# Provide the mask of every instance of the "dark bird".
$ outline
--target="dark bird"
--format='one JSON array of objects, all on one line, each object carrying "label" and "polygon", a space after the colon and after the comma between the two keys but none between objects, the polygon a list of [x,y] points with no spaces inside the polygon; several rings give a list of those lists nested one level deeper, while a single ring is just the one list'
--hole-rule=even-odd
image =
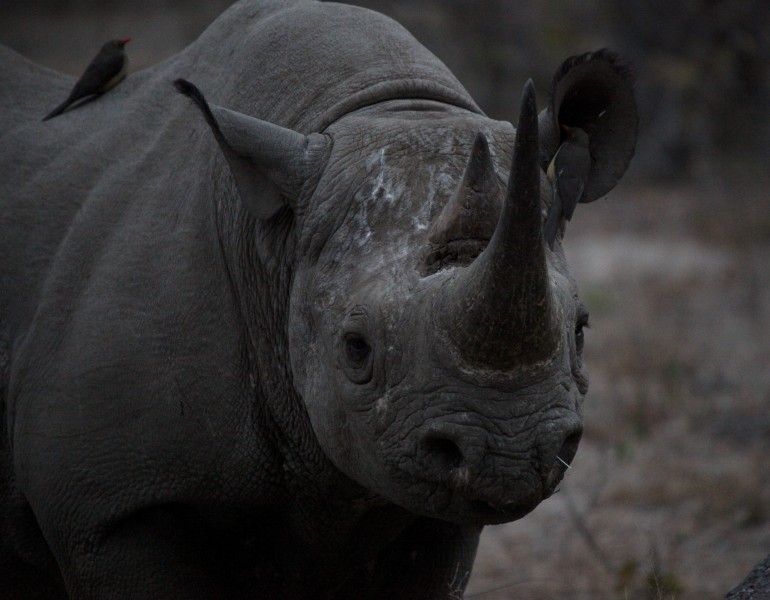
[{"label": "dark bird", "polygon": [[547,175],[553,186],[554,196],[544,227],[544,238],[552,250],[557,233],[572,217],[576,206],[583,194],[592,164],[589,146],[589,135],[581,128],[562,125],[565,137],[558,149],[547,169]]},{"label": "dark bird", "polygon": [[97,97],[113,88],[125,78],[127,71],[128,59],[124,51],[125,44],[129,42],[131,38],[125,38],[121,40],[112,40],[104,44],[99,52],[89,64],[83,74],[77,82],[65,101],[46,116],[43,121],[50,119],[62,113],[72,104],[82,99],[90,96]]}]

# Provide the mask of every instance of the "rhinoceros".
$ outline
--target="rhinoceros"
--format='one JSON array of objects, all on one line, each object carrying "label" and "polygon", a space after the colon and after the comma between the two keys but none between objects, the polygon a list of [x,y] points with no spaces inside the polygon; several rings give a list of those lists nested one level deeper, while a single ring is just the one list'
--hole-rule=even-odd
[{"label": "rhinoceros", "polygon": [[572,57],[557,70],[540,114],[532,82],[524,85],[517,126],[487,118],[448,69],[396,23],[368,9],[306,0],[241,0],[224,13],[193,44],[169,60],[131,75],[110,93],[45,123],[40,120],[68,91],[73,81],[4,49],[0,53],[0,370],[3,407],[0,578],[4,598],[142,599],[457,598],[464,592],[483,525],[519,520],[554,492],[579,444],[587,380],[582,355],[587,314],[566,264],[560,236],[552,250],[543,243],[542,222],[554,194],[545,170],[559,146],[561,126],[578,126],[589,134],[592,165],[581,200],[588,203],[613,189],[633,155],[637,125],[631,78],[613,52],[599,51]]}]

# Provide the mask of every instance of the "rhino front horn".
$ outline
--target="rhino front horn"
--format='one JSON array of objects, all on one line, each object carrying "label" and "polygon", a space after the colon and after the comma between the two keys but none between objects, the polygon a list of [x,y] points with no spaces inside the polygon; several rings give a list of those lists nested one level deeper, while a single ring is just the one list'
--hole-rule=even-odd
[{"label": "rhino front horn", "polygon": [[537,109],[533,84],[530,79],[524,87],[510,177],[503,207],[492,237],[487,247],[468,267],[458,270],[457,274],[445,287],[438,304],[438,319],[464,362],[489,369],[506,370],[544,360],[551,356],[558,342],[552,311],[552,301],[542,232]]}]

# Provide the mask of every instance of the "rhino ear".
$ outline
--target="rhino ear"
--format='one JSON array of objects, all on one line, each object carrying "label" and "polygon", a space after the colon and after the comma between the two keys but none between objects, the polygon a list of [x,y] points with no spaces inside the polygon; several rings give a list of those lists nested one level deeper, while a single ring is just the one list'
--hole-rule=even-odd
[{"label": "rhino ear", "polygon": [[634,153],[637,138],[638,118],[633,91],[633,79],[628,68],[623,66],[615,54],[605,49],[567,59],[553,76],[548,105],[539,116],[540,159],[541,167],[545,170],[558,149],[562,140],[562,125],[579,127],[588,133],[592,165],[580,202],[590,202],[604,195],[613,188],[625,172]]},{"label": "rhino ear", "polygon": [[227,161],[243,204],[257,217],[264,220],[271,217],[287,203],[295,209],[303,184],[325,164],[330,146],[329,138],[320,134],[305,135],[244,114],[208,103],[198,88],[183,78],[173,82],[177,90],[191,98],[203,114],[215,137]]}]

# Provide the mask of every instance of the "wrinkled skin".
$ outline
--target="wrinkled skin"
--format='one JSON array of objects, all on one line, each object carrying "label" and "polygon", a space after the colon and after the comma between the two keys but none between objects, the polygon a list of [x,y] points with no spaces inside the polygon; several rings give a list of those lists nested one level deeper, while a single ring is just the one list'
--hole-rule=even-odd
[{"label": "wrinkled skin", "polygon": [[[554,196],[543,169],[558,147],[559,120],[565,115],[592,134],[594,163],[584,202],[607,193],[626,169],[637,131],[626,82],[606,56],[586,56],[562,66],[538,125],[529,109],[528,131],[486,118],[447,69],[391,20],[362,9],[327,3],[248,0],[234,5],[193,46],[157,67],[135,74],[96,101],[42,124],[40,120],[72,82],[0,48],[0,387],[5,424],[2,434],[0,584],[7,598],[271,598],[456,598],[463,595],[483,525],[519,519],[554,492],[578,446],[587,381],[581,355],[584,312],[558,240],[553,251],[544,249],[539,222]],[[531,261],[514,256],[507,275],[478,295],[466,274],[484,272],[499,238],[533,248]],[[543,273],[538,289],[507,309],[503,331],[485,320],[490,298],[529,289],[518,273]],[[208,121],[169,84],[176,77],[189,78],[211,97],[215,121]],[[521,163],[536,182],[525,202],[520,181],[507,193],[514,152],[522,138],[535,140]],[[460,229],[436,225],[456,198],[460,200]],[[473,156],[482,156],[486,176],[463,188]],[[506,210],[535,224],[504,235]],[[451,239],[454,229],[475,232]]]},{"label": "wrinkled skin", "polygon": [[[434,107],[435,113],[423,111],[419,122],[399,127],[402,114],[376,118],[363,114],[328,130],[335,143],[329,164],[335,166],[321,178],[315,196],[325,203],[308,211],[313,220],[302,228],[326,239],[318,257],[311,255],[299,265],[295,286],[303,291],[292,299],[293,368],[317,437],[336,466],[365,486],[418,513],[462,523],[501,522],[522,516],[553,491],[565,468],[554,459],[567,437],[577,440],[581,427],[581,406],[587,383],[581,356],[575,349],[576,320],[584,312],[560,254],[552,256],[551,282],[563,317],[563,332],[558,350],[548,363],[500,373],[482,373],[461,363],[435,323],[433,300],[455,271],[450,267],[425,278],[422,274],[429,228],[460,180],[475,132],[483,127],[495,141],[491,150],[498,154],[501,180],[505,182],[515,133],[509,124],[472,119],[446,107]],[[352,335],[365,339],[372,349],[365,361],[357,361],[346,353],[346,338]],[[457,473],[441,463],[454,459],[463,456],[464,467]],[[339,190],[339,164],[352,184]],[[323,209],[332,196],[333,213]],[[544,199],[551,189],[544,178]],[[446,453],[435,450],[446,444]]]}]

